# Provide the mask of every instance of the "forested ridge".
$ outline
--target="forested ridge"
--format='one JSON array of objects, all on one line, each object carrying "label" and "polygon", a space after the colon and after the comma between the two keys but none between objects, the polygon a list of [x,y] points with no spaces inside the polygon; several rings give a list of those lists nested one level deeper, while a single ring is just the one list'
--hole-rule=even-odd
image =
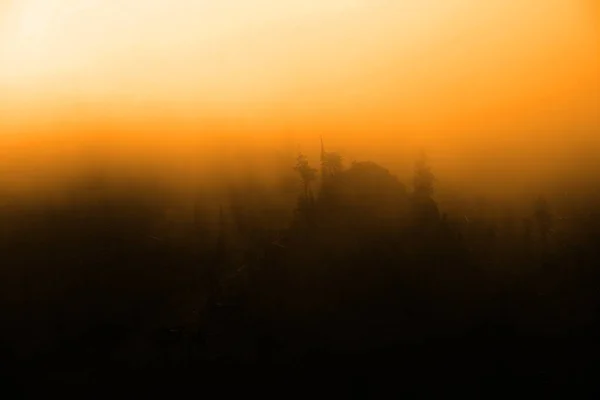
[{"label": "forested ridge", "polygon": [[296,174],[297,200],[285,214],[265,211],[269,193],[260,191],[260,182],[247,182],[244,188],[234,188],[213,213],[197,206],[183,228],[173,229],[171,199],[158,184],[119,185],[91,176],[64,190],[69,200],[56,205],[6,203],[1,215],[2,366],[13,382],[24,382],[33,376],[52,381],[88,383],[107,375],[134,376],[183,376],[203,380],[201,371],[225,365],[340,366],[367,374],[390,365],[429,377],[467,374],[475,380],[504,373],[540,378],[586,376],[596,359],[596,339],[600,325],[597,258],[600,241],[600,214],[595,203],[559,213],[553,208],[553,198],[541,195],[517,211],[480,199],[444,203],[436,199],[438,182],[425,154],[415,161],[411,182],[402,182],[383,166],[371,161],[348,162],[339,154],[324,150],[317,165],[301,153],[289,168]]}]

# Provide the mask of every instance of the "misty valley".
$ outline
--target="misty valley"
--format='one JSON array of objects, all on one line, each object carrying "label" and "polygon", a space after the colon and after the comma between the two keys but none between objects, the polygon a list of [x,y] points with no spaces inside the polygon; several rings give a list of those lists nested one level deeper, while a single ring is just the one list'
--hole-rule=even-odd
[{"label": "misty valley", "polygon": [[161,378],[188,376],[202,381],[205,371],[220,366],[287,366],[349,370],[363,377],[385,368],[408,370],[414,376],[464,376],[483,379],[505,374],[548,380],[589,373],[597,356],[596,343],[600,327],[598,250],[600,242],[600,212],[594,199],[579,199],[577,208],[544,195],[522,200],[518,207],[459,193],[449,196],[437,196],[438,182],[425,154],[415,161],[411,180],[405,183],[375,161],[346,161],[340,154],[326,151],[322,144],[319,163],[302,154],[288,160],[286,190],[279,192],[252,178],[231,186],[218,198],[200,189],[185,199],[188,208],[153,178],[118,181],[102,174],[83,173],[62,189],[60,200],[3,198],[1,216],[2,373],[14,383],[35,377],[57,382],[90,383],[107,376]]},{"label": "misty valley", "polygon": [[410,397],[450,397],[451,388],[483,399],[504,389],[510,397],[525,397],[524,388],[532,383],[556,396],[562,387],[571,399],[599,386],[600,342],[600,0],[117,0],[0,0],[0,395],[5,398],[48,396],[55,389],[83,388],[83,398],[106,394],[125,398],[124,387],[135,387],[134,397],[158,397],[162,386],[167,396],[218,397],[273,393],[279,399],[302,394],[308,398],[389,398],[400,391]]}]

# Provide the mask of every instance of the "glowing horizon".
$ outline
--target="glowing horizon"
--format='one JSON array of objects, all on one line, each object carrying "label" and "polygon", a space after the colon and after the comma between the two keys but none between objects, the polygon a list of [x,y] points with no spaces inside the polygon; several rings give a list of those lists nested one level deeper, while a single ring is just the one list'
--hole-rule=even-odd
[{"label": "glowing horizon", "polygon": [[[276,2],[267,0],[211,2],[185,2],[171,8],[168,1],[124,1],[113,7],[98,0],[45,2],[41,0],[23,0],[10,3],[3,22],[0,79],[7,100],[22,97],[25,103],[57,104],[89,100],[108,107],[112,104],[134,108],[138,103],[164,103],[185,108],[192,105],[234,114],[254,105],[287,107],[301,114],[304,108],[324,108],[332,113],[367,104],[354,104],[366,95],[376,108],[387,108],[391,99],[401,100],[400,112],[430,111],[437,99],[473,108],[465,97],[476,97],[480,104],[485,89],[494,91],[496,104],[519,99],[514,90],[520,90],[523,102],[539,103],[555,100],[554,96],[584,94],[586,85],[593,94],[598,86],[597,71],[600,64],[592,24],[585,24],[582,3],[555,0],[544,2],[546,8],[530,3],[490,1],[483,5],[467,0],[415,0],[401,3],[340,0],[332,2],[300,1]],[[403,91],[403,95],[388,93],[384,89]],[[456,105],[446,113],[456,113]]]},{"label": "glowing horizon", "polygon": [[[493,153],[481,163],[495,163],[488,171],[533,170],[543,163],[546,173],[557,170],[550,157],[570,157],[581,149],[600,148],[596,133],[600,127],[600,35],[597,3],[587,0],[508,1],[504,0],[407,0],[403,2],[355,0],[285,0],[179,1],[175,7],[168,0],[124,0],[113,4],[97,0],[14,0],[0,3],[0,128],[3,138],[31,133],[64,134],[77,133],[99,137],[123,137],[134,132],[146,136],[152,157],[160,157],[161,145],[176,133],[196,135],[197,140],[207,140],[208,134],[237,133],[246,137],[244,146],[253,141],[281,143],[267,138],[287,136],[306,145],[323,133],[352,157],[358,154],[394,161],[398,146],[423,145],[432,149],[441,169],[461,171],[471,168],[464,155]],[[505,149],[511,149],[511,161],[499,161]],[[523,160],[535,155],[536,160],[524,168]],[[131,141],[124,138],[119,146],[128,146]],[[548,137],[541,143],[538,138],[540,132]],[[135,151],[143,144],[134,143]]]}]

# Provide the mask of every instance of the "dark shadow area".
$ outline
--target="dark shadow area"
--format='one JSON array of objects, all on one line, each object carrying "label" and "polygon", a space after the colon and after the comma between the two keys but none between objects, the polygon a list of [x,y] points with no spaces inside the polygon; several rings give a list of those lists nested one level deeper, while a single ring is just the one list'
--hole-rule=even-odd
[{"label": "dark shadow area", "polygon": [[272,375],[254,379],[254,386],[287,368],[297,382],[304,373],[323,376],[328,385],[338,385],[338,395],[384,395],[387,386],[398,391],[417,386],[424,391],[449,382],[471,388],[526,381],[552,385],[573,383],[593,385],[600,329],[600,275],[598,265],[600,238],[599,205],[589,198],[586,207],[555,212],[551,197],[528,202],[524,212],[502,213],[504,204],[488,204],[488,213],[475,204],[447,211],[444,203],[436,201],[435,178],[424,155],[415,165],[413,180],[408,186],[374,162],[355,162],[345,167],[341,156],[323,151],[321,168],[312,168],[304,155],[298,158],[296,168],[301,188],[293,217],[285,221],[262,210],[260,183],[248,182],[246,189],[231,189],[231,197],[215,212],[200,211],[201,196],[193,201],[197,206],[184,223],[177,224],[168,216],[176,201],[157,185],[114,185],[108,181],[79,182],[67,189],[61,204],[11,204],[1,214],[0,269],[2,334],[0,350],[3,375],[14,388],[26,388],[33,380],[80,385],[125,381],[149,387],[156,383],[189,382],[198,388],[235,375],[251,376],[269,370]]}]

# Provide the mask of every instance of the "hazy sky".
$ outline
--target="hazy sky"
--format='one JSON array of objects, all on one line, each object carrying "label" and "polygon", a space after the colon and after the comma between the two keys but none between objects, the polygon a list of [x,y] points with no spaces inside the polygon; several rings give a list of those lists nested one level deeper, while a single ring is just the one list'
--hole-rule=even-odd
[{"label": "hazy sky", "polygon": [[[249,136],[276,132],[299,136],[326,134],[332,144],[355,155],[393,157],[392,143],[422,143],[436,153],[439,163],[457,164],[458,158],[476,148],[483,160],[504,148],[512,148],[514,169],[519,158],[537,154],[541,164],[552,164],[547,158],[560,153],[566,157],[595,144],[600,123],[600,11],[597,0],[177,0],[0,0],[0,127],[5,134],[35,130],[58,133],[61,129],[90,129],[110,122],[123,132],[170,133],[174,130],[201,135],[212,129],[235,129]],[[500,171],[500,162],[490,169]]]}]

